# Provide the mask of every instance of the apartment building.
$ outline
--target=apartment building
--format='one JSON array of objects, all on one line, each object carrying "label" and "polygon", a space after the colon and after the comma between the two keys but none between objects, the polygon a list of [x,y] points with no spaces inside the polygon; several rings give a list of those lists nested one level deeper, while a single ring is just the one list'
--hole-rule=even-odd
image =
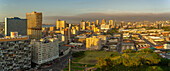
[{"label": "apartment building", "polygon": [[52,38],[48,37],[46,38],[38,40],[40,41],[36,40],[31,40],[31,43],[33,47],[32,52],[32,62],[33,62],[40,65],[47,62],[51,61],[59,57],[59,48],[58,39],[56,38]]},{"label": "apartment building", "polygon": [[20,37],[12,37],[14,38],[8,37],[4,38],[0,38],[0,67],[2,71],[13,71],[18,70],[27,69],[31,68],[31,44],[30,46],[28,39],[30,39],[26,36],[22,36]]}]

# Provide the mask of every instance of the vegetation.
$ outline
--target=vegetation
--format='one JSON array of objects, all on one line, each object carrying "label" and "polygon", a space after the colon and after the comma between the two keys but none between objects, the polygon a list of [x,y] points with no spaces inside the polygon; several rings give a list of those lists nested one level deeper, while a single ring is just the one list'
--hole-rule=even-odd
[{"label": "vegetation", "polygon": [[[87,51],[83,52],[85,51],[82,51],[74,53],[71,55],[75,58],[72,60],[71,66],[71,70],[76,71],[80,71],[85,70],[86,67],[91,68],[89,67],[93,67],[97,66],[95,65],[97,62],[97,57],[99,57],[103,58],[107,56],[113,56],[111,57],[118,56],[119,56],[119,53],[115,52],[111,52],[99,51]],[[64,71],[68,71],[68,64],[64,69]]]},{"label": "vegetation", "polygon": [[142,71],[155,71],[155,70],[157,71],[170,70],[170,68],[167,67],[170,67],[170,60],[164,58],[160,58],[162,57],[158,55],[160,54],[154,53],[153,54],[153,50],[149,49],[146,49],[138,51],[137,52],[130,49],[123,51],[124,52],[122,55],[114,56],[115,57],[112,56],[103,58],[99,57],[98,60],[97,65],[96,65],[98,69],[97,70],[107,71],[111,70],[120,71],[124,70],[123,71],[131,70],[129,71],[136,71],[140,69]]},{"label": "vegetation", "polygon": [[[79,57],[78,58],[75,58],[75,60],[73,59],[73,61],[77,62],[82,64],[92,64],[93,65],[97,63],[97,57],[101,57],[102,58],[106,57],[106,56],[110,56],[111,54],[114,54],[117,55],[118,53],[117,52],[106,52],[106,51],[86,51],[86,52],[84,52],[85,55],[79,58]],[[76,61],[75,60],[76,60]]]}]

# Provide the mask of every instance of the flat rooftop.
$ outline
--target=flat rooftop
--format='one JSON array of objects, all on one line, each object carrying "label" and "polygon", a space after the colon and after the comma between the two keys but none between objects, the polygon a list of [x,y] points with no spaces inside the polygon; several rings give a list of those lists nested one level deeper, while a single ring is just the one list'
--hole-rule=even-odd
[{"label": "flat rooftop", "polygon": [[21,37],[9,38],[0,38],[0,42],[3,42],[14,41],[27,40],[30,38],[27,36],[21,36]]}]

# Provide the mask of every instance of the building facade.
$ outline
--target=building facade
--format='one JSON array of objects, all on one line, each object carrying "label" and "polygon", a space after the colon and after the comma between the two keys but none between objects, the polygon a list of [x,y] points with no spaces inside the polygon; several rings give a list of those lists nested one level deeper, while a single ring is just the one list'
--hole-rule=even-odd
[{"label": "building facade", "polygon": [[66,21],[62,20],[64,21],[62,21],[58,19],[57,18],[56,25],[56,29],[58,29],[62,30],[62,29],[66,28]]},{"label": "building facade", "polygon": [[31,68],[31,45],[29,44],[28,37],[26,36],[21,36],[23,37],[11,38],[0,38],[0,47],[1,45],[0,50],[0,68],[2,68],[2,71],[9,71],[22,70]]},{"label": "building facade", "polygon": [[31,39],[37,39],[37,40],[41,39],[42,35],[42,13],[40,12],[41,13],[33,12],[32,13],[28,13],[26,14],[27,22],[27,34],[30,38]]},{"label": "building facade", "polygon": [[86,30],[86,22],[82,20],[80,23],[80,31]]},{"label": "building facade", "polygon": [[47,62],[51,61],[59,57],[59,48],[58,39],[56,38],[45,38],[43,39],[38,40],[40,41],[36,40],[31,40],[31,43],[33,47],[32,52],[32,62],[33,62],[40,65]]},{"label": "building facade", "polygon": [[20,35],[26,36],[27,34],[27,19],[21,19],[17,17],[12,17],[14,18],[5,18],[5,34],[6,36],[10,36],[11,34],[9,33],[14,32],[18,32],[19,36]]},{"label": "building facade", "polygon": [[92,37],[86,38],[86,49],[89,50],[100,50],[102,46],[101,43],[101,38],[96,37],[98,36],[94,36]]}]

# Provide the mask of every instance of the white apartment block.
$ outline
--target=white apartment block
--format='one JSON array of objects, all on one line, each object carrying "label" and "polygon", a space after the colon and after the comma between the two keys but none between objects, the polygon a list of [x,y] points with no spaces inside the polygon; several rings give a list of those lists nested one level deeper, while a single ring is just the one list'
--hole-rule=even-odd
[{"label": "white apartment block", "polygon": [[38,40],[40,41],[35,40],[31,40],[31,43],[33,47],[32,51],[33,49],[32,54],[32,62],[33,62],[40,65],[47,62],[51,61],[59,57],[59,43],[58,45],[59,42],[57,38],[46,38],[42,39]]}]

